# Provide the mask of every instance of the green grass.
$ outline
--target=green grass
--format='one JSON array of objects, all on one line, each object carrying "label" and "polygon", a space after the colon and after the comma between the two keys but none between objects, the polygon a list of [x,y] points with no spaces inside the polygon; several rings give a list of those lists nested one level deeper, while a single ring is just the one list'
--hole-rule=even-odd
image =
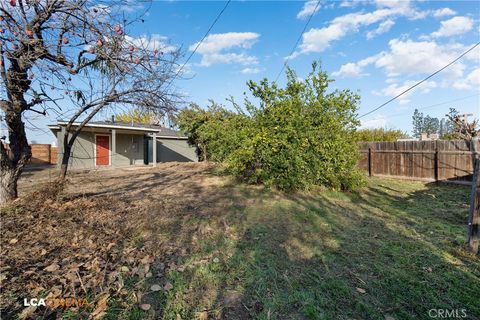
[{"label": "green grass", "polygon": [[440,185],[372,178],[367,188],[357,193],[348,193],[320,190],[292,195],[246,186],[225,186],[224,195],[232,200],[221,216],[198,215],[181,221],[198,226],[198,232],[190,235],[193,245],[190,253],[180,258],[179,264],[190,266],[182,272],[172,271],[165,276],[174,285],[171,291],[158,293],[155,298],[158,303],[155,315],[135,308],[121,315],[113,311],[108,318],[140,319],[144,318],[183,319],[195,319],[206,313],[212,318],[242,319],[384,319],[389,316],[395,319],[429,319],[429,309],[465,309],[469,319],[480,319],[480,259],[463,249],[469,200],[469,189],[461,186]]}]

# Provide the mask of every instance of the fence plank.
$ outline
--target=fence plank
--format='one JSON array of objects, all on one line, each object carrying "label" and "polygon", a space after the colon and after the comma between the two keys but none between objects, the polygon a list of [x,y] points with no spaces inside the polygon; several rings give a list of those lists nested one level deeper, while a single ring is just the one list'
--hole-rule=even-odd
[{"label": "fence plank", "polygon": [[358,143],[361,150],[361,159],[358,166],[372,175],[391,176],[418,179],[424,181],[442,181],[447,180],[455,182],[464,183],[472,180],[473,166],[472,159],[480,153],[480,143],[476,141],[477,151],[475,153],[472,145],[462,140],[456,141],[446,141],[439,140],[435,141],[407,141]]}]

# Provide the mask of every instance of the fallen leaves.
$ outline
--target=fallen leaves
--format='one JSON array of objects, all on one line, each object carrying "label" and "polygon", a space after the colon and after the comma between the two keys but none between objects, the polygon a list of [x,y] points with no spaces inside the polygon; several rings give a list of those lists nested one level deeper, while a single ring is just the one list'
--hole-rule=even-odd
[{"label": "fallen leaves", "polygon": [[44,268],[45,271],[50,272],[54,272],[60,269],[60,266],[59,265],[54,263],[55,264],[52,264]]},{"label": "fallen leaves", "polygon": [[159,291],[161,290],[161,286],[157,284],[155,284],[151,286],[150,289],[152,291],[157,292],[155,291]]},{"label": "fallen leaves", "polygon": [[366,292],[366,290],[362,288],[358,287],[356,288],[357,292],[358,292],[362,294],[365,294]]},{"label": "fallen leaves", "polygon": [[32,318],[33,315],[37,308],[37,306],[33,306],[33,305],[26,308],[22,311],[18,317],[19,320],[29,319]]},{"label": "fallen leaves", "polygon": [[196,319],[201,320],[208,320],[208,311],[203,311],[201,312],[197,312],[196,315]]},{"label": "fallen leaves", "polygon": [[[156,240],[160,211],[169,222],[173,215],[183,209],[184,203],[177,201],[161,201],[154,203],[136,202],[129,196],[101,192],[101,196],[80,194],[86,189],[83,185],[70,184],[71,192],[61,184],[41,184],[34,183],[35,191],[12,202],[11,207],[12,214],[2,215],[2,234],[0,252],[3,262],[0,266],[2,289],[0,295],[0,308],[4,317],[8,319],[25,311],[25,318],[38,318],[41,311],[44,318],[55,318],[55,311],[41,308],[25,308],[18,300],[10,298],[12,294],[19,297],[35,297],[47,293],[52,297],[68,297],[87,298],[89,304],[80,310],[83,319],[94,313],[99,319],[108,309],[108,300],[115,298],[125,308],[132,300],[132,291],[135,292],[135,303],[139,305],[151,301],[145,301],[145,283],[149,283],[153,292],[173,290],[173,284],[165,281],[165,275],[171,271],[183,272],[193,266],[178,264],[178,256],[188,254],[176,241]],[[126,179],[123,173],[119,181]],[[206,263],[214,257],[207,257]]]},{"label": "fallen leaves", "polygon": [[107,304],[109,296],[108,294],[103,294],[98,298],[96,306],[94,310],[91,315],[92,315],[93,319],[100,319],[104,316],[107,309]]},{"label": "fallen leaves", "polygon": [[150,304],[141,304],[140,307],[142,310],[146,311],[150,310],[151,306]]}]

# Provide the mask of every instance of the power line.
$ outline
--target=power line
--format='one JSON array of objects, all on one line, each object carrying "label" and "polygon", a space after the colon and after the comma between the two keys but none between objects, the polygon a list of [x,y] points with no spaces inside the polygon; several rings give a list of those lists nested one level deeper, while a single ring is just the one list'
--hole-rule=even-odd
[{"label": "power line", "polygon": [[358,117],[361,118],[374,112],[385,106],[399,97],[431,78],[459,60],[464,56],[474,49],[479,45],[480,45],[480,41],[473,46],[455,59],[440,69],[436,71],[407,89],[402,92],[374,109]]},{"label": "power line", "polygon": [[[423,110],[437,106],[443,105],[459,101],[465,100],[470,98],[475,97],[480,95],[480,93],[476,93],[478,94],[475,94],[459,98],[443,102],[438,103],[423,107],[419,108],[415,108],[418,110]],[[407,112],[404,112],[399,114],[395,114],[391,116],[385,117],[385,119],[388,119],[397,117],[412,113],[411,112],[411,111]]]},{"label": "power line", "polygon": [[196,52],[199,47],[208,35],[214,26],[217,22],[228,6],[232,0],[228,0],[223,8],[212,23],[207,31],[202,38],[197,44],[194,49],[189,56],[182,66],[180,67],[172,79],[167,86],[167,88],[169,87],[180,73],[185,66]]},{"label": "power line", "polygon": [[313,11],[309,17],[301,33],[296,42],[289,55],[286,59],[281,69],[276,78],[275,82],[277,82],[282,73],[286,66],[290,58],[296,49],[306,30],[312,18],[316,12],[318,7],[320,3],[320,0],[318,0],[315,7]]}]

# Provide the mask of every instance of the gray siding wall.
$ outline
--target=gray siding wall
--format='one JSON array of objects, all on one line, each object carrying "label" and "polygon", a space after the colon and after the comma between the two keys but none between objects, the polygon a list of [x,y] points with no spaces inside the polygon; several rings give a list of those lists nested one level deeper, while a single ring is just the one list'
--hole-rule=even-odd
[{"label": "gray siding wall", "polygon": [[[116,133],[116,154],[112,155],[111,165],[116,166],[123,166],[143,164],[143,152],[144,148],[143,143],[143,135],[125,134]],[[112,138],[110,133],[81,132],[75,141],[72,148],[72,154],[70,158],[69,167],[76,169],[90,169],[95,168],[95,135],[97,134],[110,136],[110,144],[112,144]],[[61,165],[61,161],[63,154],[63,135],[61,131],[57,132],[58,149],[59,147],[57,164]]]},{"label": "gray siding wall", "polygon": [[[157,162],[169,162],[173,161],[182,162],[197,162],[198,158],[195,151],[195,148],[188,145],[187,140],[181,139],[177,139],[157,138]],[[149,143],[149,149],[148,153],[149,163],[152,163],[152,139],[150,139],[148,143]]]},{"label": "gray siding wall", "polygon": [[113,160],[113,165],[118,166],[139,165],[143,164],[144,151],[143,135],[124,134],[120,134],[116,133],[116,154]]},{"label": "gray siding wall", "polygon": [[[94,133],[88,132],[81,132],[76,139],[73,145],[72,150],[72,154],[70,158],[69,165],[70,168],[81,169],[87,169],[94,168],[94,157],[95,137]],[[61,131],[57,132],[58,148],[58,165],[61,165],[61,160],[63,156],[63,135]]]},{"label": "gray siding wall", "polygon": [[195,161],[193,162],[199,161],[195,151],[195,148],[188,145],[187,140],[167,139],[157,139],[157,154],[161,157],[159,162],[180,161],[184,162]]}]

